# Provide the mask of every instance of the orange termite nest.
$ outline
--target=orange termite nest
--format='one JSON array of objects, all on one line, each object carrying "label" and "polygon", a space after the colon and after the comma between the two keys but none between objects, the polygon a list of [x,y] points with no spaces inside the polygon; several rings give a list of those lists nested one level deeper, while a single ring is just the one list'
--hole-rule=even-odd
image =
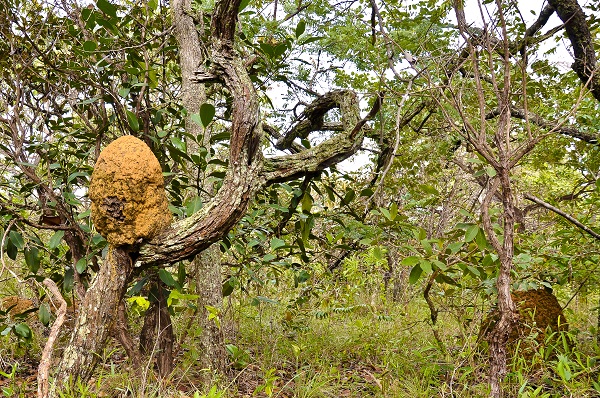
[{"label": "orange termite nest", "polygon": [[110,244],[117,246],[134,244],[141,239],[149,239],[168,226],[172,220],[164,188],[164,180],[159,162],[148,146],[144,142],[133,136],[123,136],[109,144],[101,153],[94,168],[89,189],[89,196],[92,202],[91,210],[92,218],[97,230]]}]

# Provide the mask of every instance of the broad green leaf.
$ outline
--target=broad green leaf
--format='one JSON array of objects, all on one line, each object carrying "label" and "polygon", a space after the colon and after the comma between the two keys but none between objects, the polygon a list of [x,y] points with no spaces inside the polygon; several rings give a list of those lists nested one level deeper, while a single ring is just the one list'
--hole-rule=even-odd
[{"label": "broad green leaf", "polygon": [[477,235],[479,231],[479,229],[478,225],[474,224],[475,225],[470,225],[467,229],[465,233],[465,237],[464,240],[465,242],[469,242],[473,240]]},{"label": "broad green leaf", "polygon": [[419,263],[421,259],[422,258],[414,256],[410,256],[405,258],[401,261],[401,265],[406,266],[414,266],[414,265]]},{"label": "broad green leaf", "polygon": [[398,207],[396,203],[394,201],[390,207],[389,211],[390,217],[390,221],[391,221],[395,220],[398,214]]},{"label": "broad green leaf", "polygon": [[384,257],[384,254],[380,246],[377,246],[373,247],[373,254],[376,259],[381,261]]},{"label": "broad green leaf", "polygon": [[461,249],[464,244],[464,242],[454,242],[449,244],[448,245],[448,249],[450,250],[451,254],[455,254]]},{"label": "broad green leaf", "polygon": [[229,279],[223,283],[222,288],[222,296],[225,297],[226,297],[232,294],[234,290],[234,287],[232,281],[231,283],[231,279]]},{"label": "broad green leaf", "polygon": [[167,286],[174,288],[178,287],[178,285],[174,279],[171,273],[164,269],[160,269],[159,272],[159,277],[163,283],[164,282]]},{"label": "broad green leaf", "polygon": [[117,15],[117,11],[116,7],[107,0],[97,0],[96,4],[99,9],[107,15],[112,17],[116,17]]},{"label": "broad green leaf", "polygon": [[72,268],[69,268],[65,273],[63,280],[63,288],[65,292],[71,292],[73,288],[74,284],[74,272]]},{"label": "broad green leaf", "polygon": [[49,249],[53,250],[59,246],[62,240],[65,233],[65,231],[63,230],[58,230],[60,231],[56,231],[50,239],[48,243]]},{"label": "broad green leaf", "polygon": [[411,284],[415,284],[418,280],[422,273],[422,270],[420,264],[416,264],[412,269],[409,276],[409,283]]},{"label": "broad green leaf", "polygon": [[299,38],[305,31],[306,26],[306,22],[304,20],[300,20],[296,27],[295,32],[296,39],[297,38]]},{"label": "broad green leaf", "polygon": [[204,125],[201,118],[199,113],[193,113],[190,117],[193,122],[200,126],[204,126]]},{"label": "broad green leaf", "polygon": [[34,274],[36,274],[39,269],[40,265],[40,262],[39,251],[36,246],[32,247],[31,247],[24,252],[25,261],[30,271]]},{"label": "broad green leaf", "polygon": [[203,203],[201,198],[199,196],[195,196],[195,197],[191,199],[187,202],[186,209],[186,216],[189,216],[193,214],[199,210],[203,207]]},{"label": "broad green leaf", "polygon": [[39,308],[38,313],[38,317],[41,323],[46,326],[49,324],[51,315],[48,304],[46,303],[42,303]]},{"label": "broad green leaf", "polygon": [[9,234],[9,236],[11,241],[18,250],[22,250],[24,247],[24,241],[22,236],[18,231],[12,230],[11,230]]},{"label": "broad green leaf", "polygon": [[138,120],[135,114],[132,112],[128,110],[126,110],[127,118],[129,126],[135,131],[139,131],[140,125]]},{"label": "broad green leaf", "polygon": [[250,1],[251,0],[242,0],[238,8],[238,12],[240,12],[245,9],[248,5]]},{"label": "broad green leaf", "polygon": [[91,52],[97,49],[97,43],[94,41],[85,41],[83,45],[83,49],[88,52]]},{"label": "broad green leaf", "polygon": [[424,273],[428,274],[432,272],[432,265],[430,261],[424,259],[420,261],[420,267]]},{"label": "broad green leaf", "polygon": [[285,246],[285,241],[281,239],[274,237],[276,238],[272,238],[270,242],[270,247],[275,250],[284,246]]},{"label": "broad green leaf", "polygon": [[477,245],[480,250],[484,250],[487,246],[487,240],[485,235],[482,229],[479,229],[475,239]]},{"label": "broad green leaf", "polygon": [[32,332],[28,325],[24,323],[20,323],[14,326],[14,328],[15,334],[24,339],[29,340],[32,336]]},{"label": "broad green leaf", "polygon": [[75,269],[77,270],[78,274],[81,274],[86,270],[87,266],[87,259],[84,257],[77,261],[75,265]]},{"label": "broad green leaf", "polygon": [[215,109],[213,105],[208,103],[205,103],[201,105],[200,110],[200,117],[203,127],[207,127],[213,119],[215,115]]}]

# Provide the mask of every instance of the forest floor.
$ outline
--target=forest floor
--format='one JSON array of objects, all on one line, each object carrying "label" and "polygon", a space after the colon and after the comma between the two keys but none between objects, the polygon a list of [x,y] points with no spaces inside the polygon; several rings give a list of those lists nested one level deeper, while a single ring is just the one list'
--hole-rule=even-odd
[{"label": "forest floor", "polygon": [[[368,299],[357,299],[353,306],[334,307],[327,311],[293,311],[282,305],[263,303],[256,305],[229,305],[222,321],[230,325],[228,331],[229,374],[214,378],[211,386],[201,386],[207,375],[195,365],[198,350],[193,341],[194,330],[188,330],[186,339],[176,360],[176,369],[170,377],[158,382],[149,366],[140,374],[129,373],[126,358],[118,346],[107,349],[95,377],[86,385],[77,385],[63,397],[279,397],[484,397],[488,395],[486,353],[477,335],[484,311],[448,306],[442,309],[437,325],[432,326],[425,301],[417,297],[406,304],[369,303]],[[595,308],[591,301],[574,300],[567,312],[571,334],[577,342],[574,350],[564,350],[561,335],[555,343],[535,347],[533,354],[512,356],[505,387],[509,397],[600,397],[600,350],[595,341]],[[2,336],[0,348],[0,397],[33,397],[37,388],[36,371],[39,347],[18,345],[10,336]]]}]

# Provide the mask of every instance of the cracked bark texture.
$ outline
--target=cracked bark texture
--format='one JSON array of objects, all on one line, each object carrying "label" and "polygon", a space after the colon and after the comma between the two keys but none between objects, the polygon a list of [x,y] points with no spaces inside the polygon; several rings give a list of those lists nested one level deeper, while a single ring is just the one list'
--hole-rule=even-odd
[{"label": "cracked bark texture", "polygon": [[[206,306],[222,309],[223,301],[222,294],[221,255],[219,244],[215,243],[192,260],[192,273],[194,277],[196,293],[199,297],[196,303],[198,309],[196,321],[202,332],[199,337],[200,355],[197,365],[202,369],[206,369],[219,373],[224,373],[226,362],[226,353],[224,345],[224,337],[222,331],[213,320],[208,319],[208,313]],[[191,114],[199,112],[200,106],[207,100],[203,84],[193,81],[196,70],[204,61],[200,39],[198,35],[191,9],[191,0],[175,0],[172,4],[174,32],[180,47],[179,61],[182,72],[182,89],[181,98],[183,105],[188,111],[188,116],[185,121],[186,130],[194,136],[203,136],[203,147],[211,149],[210,134],[200,125],[191,120]],[[203,202],[208,202],[213,192],[213,183],[205,177],[211,173],[213,166],[208,165],[204,173],[201,198]],[[205,372],[203,381],[208,382],[213,372]],[[189,145],[197,145],[189,149],[198,151],[197,144],[189,141]],[[202,15],[198,15],[194,18],[199,21],[203,20]]]},{"label": "cracked bark texture", "polygon": [[88,380],[92,374],[98,361],[102,356],[105,344],[118,317],[118,310],[133,269],[133,265],[130,254],[127,250],[110,246],[105,262],[97,273],[82,302],[70,341],[64,352],[56,374],[53,387],[65,385],[71,378],[75,379],[80,376],[82,380]]}]

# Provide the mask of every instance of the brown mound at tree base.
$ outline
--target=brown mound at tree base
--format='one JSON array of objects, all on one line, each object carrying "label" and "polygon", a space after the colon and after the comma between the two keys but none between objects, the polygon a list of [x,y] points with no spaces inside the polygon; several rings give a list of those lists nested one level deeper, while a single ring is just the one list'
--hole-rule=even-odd
[{"label": "brown mound at tree base", "polygon": [[148,146],[142,141],[132,136],[123,136],[109,144],[101,153],[96,163],[91,179],[89,194],[92,204],[91,208],[92,218],[97,230],[113,246],[132,245],[140,239],[149,239],[171,224],[172,219],[164,189],[164,181],[160,164]]},{"label": "brown mound at tree base", "polygon": [[[510,333],[509,340],[510,351],[516,349],[519,341],[518,347],[521,354],[530,355],[540,346],[544,345],[548,333],[568,331],[568,324],[561,307],[557,299],[550,290],[543,289],[524,291],[516,291],[511,293],[512,298],[516,305],[519,313],[517,323]],[[483,323],[482,328],[480,333],[480,337],[486,338],[499,317],[495,310]],[[527,343],[525,339],[531,336],[535,342],[535,348],[531,343]]]}]

